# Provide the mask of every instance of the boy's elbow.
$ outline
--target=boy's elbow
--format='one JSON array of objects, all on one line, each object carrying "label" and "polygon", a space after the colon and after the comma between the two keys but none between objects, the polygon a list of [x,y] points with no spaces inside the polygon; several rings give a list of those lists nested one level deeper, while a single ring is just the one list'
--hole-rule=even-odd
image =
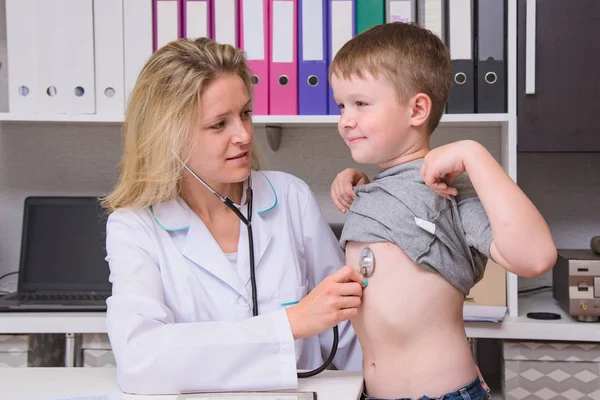
[{"label": "boy's elbow", "polygon": [[555,266],[557,259],[558,254],[556,249],[552,244],[551,248],[550,246],[545,250],[539,252],[539,253],[532,262],[529,270],[529,274],[524,276],[530,278],[535,278],[540,276],[548,272]]}]

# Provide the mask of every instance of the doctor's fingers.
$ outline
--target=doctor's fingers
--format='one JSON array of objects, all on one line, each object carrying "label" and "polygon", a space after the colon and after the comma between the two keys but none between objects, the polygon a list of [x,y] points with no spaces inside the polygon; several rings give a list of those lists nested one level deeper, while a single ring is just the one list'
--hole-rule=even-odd
[{"label": "doctor's fingers", "polygon": [[334,301],[333,306],[336,310],[348,309],[353,308],[358,308],[360,305],[362,301],[360,297],[354,296],[341,296]]},{"label": "doctor's fingers", "polygon": [[330,274],[330,278],[334,281],[339,283],[350,282],[354,282],[367,286],[366,280],[358,271],[350,266],[347,265],[342,267],[337,271],[331,275]]},{"label": "doctor's fingers", "polygon": [[339,283],[336,285],[338,294],[341,296],[353,296],[362,297],[363,291],[363,287],[361,284],[354,282],[346,282],[344,283]]}]

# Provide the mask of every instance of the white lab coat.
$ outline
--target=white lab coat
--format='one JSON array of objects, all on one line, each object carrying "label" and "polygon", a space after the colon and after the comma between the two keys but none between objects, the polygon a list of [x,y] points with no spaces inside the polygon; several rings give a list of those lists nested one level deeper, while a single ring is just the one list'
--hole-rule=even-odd
[{"label": "white lab coat", "polygon": [[[316,337],[294,341],[285,310],[285,303],[299,301],[320,282],[343,265],[343,255],[308,186],[298,178],[281,172],[252,172],[254,200],[252,221],[254,241],[259,316],[252,317],[247,228],[241,223],[236,270],[202,222],[179,197],[147,209],[120,209],[110,215],[107,226],[107,255],[113,292],[107,303],[107,329],[117,362],[118,381],[123,391],[130,393],[161,394],[197,391],[244,390],[271,390],[297,387],[296,368],[311,369],[318,367],[329,354],[333,340],[332,329]],[[361,370],[362,353],[349,321],[339,325],[339,348],[333,364],[339,369]]]}]

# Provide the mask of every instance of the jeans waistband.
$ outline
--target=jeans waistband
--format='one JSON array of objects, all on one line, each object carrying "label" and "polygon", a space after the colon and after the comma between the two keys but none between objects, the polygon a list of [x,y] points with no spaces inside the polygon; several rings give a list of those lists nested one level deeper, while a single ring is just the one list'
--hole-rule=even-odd
[{"label": "jeans waistband", "polygon": [[[421,400],[484,400],[486,397],[486,393],[478,377],[467,385],[455,391],[447,393],[439,397],[433,397],[423,396],[418,399]],[[363,391],[363,395],[362,399],[367,400],[414,400],[409,398],[389,399],[385,399],[369,396]]]}]

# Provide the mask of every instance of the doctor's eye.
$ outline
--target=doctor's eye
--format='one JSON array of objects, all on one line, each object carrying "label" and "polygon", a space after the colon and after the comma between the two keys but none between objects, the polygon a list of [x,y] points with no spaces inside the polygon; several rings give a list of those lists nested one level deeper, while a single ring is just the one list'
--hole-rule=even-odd
[{"label": "doctor's eye", "polygon": [[341,110],[345,109],[344,108],[344,104],[340,103],[339,105],[338,103],[338,108]]},{"label": "doctor's eye", "polygon": [[366,106],[367,104],[367,103],[359,101],[356,101],[355,104],[358,107]]},{"label": "doctor's eye", "polygon": [[210,126],[210,129],[216,130],[220,130],[221,129],[225,126],[225,122],[223,121],[222,121]]},{"label": "doctor's eye", "polygon": [[246,118],[250,118],[252,115],[252,111],[253,110],[249,109],[247,110],[242,113],[242,117]]}]

